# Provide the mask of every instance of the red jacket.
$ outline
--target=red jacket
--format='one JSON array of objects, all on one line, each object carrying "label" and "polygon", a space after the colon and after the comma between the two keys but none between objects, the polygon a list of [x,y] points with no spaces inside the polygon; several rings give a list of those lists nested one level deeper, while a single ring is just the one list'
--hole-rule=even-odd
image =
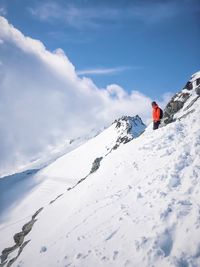
[{"label": "red jacket", "polygon": [[158,105],[155,105],[153,108],[152,115],[154,123],[155,122],[160,121],[160,109]]}]

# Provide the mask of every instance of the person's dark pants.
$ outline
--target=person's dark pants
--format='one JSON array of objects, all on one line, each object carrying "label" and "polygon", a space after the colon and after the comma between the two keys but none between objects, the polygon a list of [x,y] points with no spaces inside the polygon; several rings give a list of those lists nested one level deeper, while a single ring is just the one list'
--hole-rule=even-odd
[{"label": "person's dark pants", "polygon": [[160,122],[161,121],[155,121],[157,122],[153,122],[153,130],[155,130],[159,128]]}]

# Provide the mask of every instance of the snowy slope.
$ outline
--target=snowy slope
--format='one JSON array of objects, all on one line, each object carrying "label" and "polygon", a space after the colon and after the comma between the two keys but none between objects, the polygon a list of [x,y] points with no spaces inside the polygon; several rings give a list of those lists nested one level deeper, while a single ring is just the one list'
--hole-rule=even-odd
[{"label": "snowy slope", "polygon": [[119,146],[131,140],[143,132],[146,127],[138,116],[133,117],[122,117],[121,119],[117,120],[107,129],[81,146],[59,158],[54,162],[45,168],[41,169],[33,169],[17,174],[6,177],[0,180],[0,236],[2,232],[5,237],[0,239],[0,252],[4,247],[12,244],[12,237],[33,213],[43,205],[48,205],[48,203],[64,192],[65,192],[67,188],[74,186],[77,182],[85,177],[100,164],[101,158],[109,154],[113,149],[116,150]]},{"label": "snowy slope", "polygon": [[[22,267],[49,266],[104,267],[108,266],[155,267],[166,267],[170,266],[183,267],[196,267],[200,266],[200,143],[200,100],[195,90],[196,86],[181,108],[173,115],[175,121],[153,132],[150,125],[143,134],[127,143],[127,133],[120,129],[127,129],[126,119],[116,132],[117,122],[101,134],[87,143],[56,161],[32,177],[44,177],[44,182],[52,180],[58,198],[54,197],[51,191],[42,199],[41,183],[33,189],[17,207],[13,208],[1,229],[1,248],[13,247],[14,243],[10,237],[10,233],[20,233],[15,236],[15,242],[21,247],[6,249],[2,254],[2,260],[8,267],[11,259],[15,260],[12,266]],[[28,210],[30,212],[28,216],[19,222],[13,221],[24,217]],[[115,146],[122,141],[125,145]],[[39,206],[42,201],[43,205]]]},{"label": "snowy slope", "polygon": [[92,138],[96,136],[104,130],[105,129],[96,130],[98,129],[92,129],[87,135],[78,137],[73,139],[67,139],[59,145],[53,146],[49,146],[46,153],[43,154],[42,157],[32,159],[32,161],[28,163],[18,167],[17,169],[10,169],[5,172],[0,172],[0,179],[5,177],[6,176],[14,174],[14,173],[23,172],[27,170],[34,169],[41,169],[55,161],[58,158],[70,152],[86,142]]}]

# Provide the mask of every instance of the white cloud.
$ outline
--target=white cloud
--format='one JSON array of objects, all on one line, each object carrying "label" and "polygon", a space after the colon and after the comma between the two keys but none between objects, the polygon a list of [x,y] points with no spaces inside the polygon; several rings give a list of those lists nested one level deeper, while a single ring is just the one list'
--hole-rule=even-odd
[{"label": "white cloud", "polygon": [[103,1],[96,6],[91,1],[82,6],[74,3],[74,1],[59,2],[45,1],[42,3],[37,4],[28,8],[29,12],[37,19],[52,23],[52,21],[59,21],[70,27],[72,27],[80,30],[84,28],[97,28],[106,23],[107,28],[109,24],[113,27],[128,21],[135,21],[144,23],[147,25],[155,24],[175,17],[179,15],[186,15],[194,11],[199,12],[199,6],[198,2],[194,0],[190,3],[186,0],[180,2],[179,0],[169,1],[163,1],[146,1],[146,4],[142,1],[133,1],[123,5],[119,3],[112,5],[107,4]]},{"label": "white cloud", "polygon": [[104,18],[105,16],[109,16],[109,9],[105,8],[98,10],[95,8],[89,7],[85,7],[81,8],[71,4],[67,4],[61,5],[58,3],[54,2],[46,2],[44,3],[40,4],[33,7],[29,7],[28,9],[31,14],[36,18],[42,21],[45,21],[50,22],[53,20],[55,20],[63,22],[69,26],[76,28],[81,29],[85,27],[95,27],[99,24],[94,20]]},{"label": "white cloud", "polygon": [[1,6],[0,7],[0,15],[5,16],[7,13],[7,11],[5,7]]},{"label": "white cloud", "polygon": [[0,68],[0,152],[0,173],[11,170],[20,165],[39,157],[46,151],[48,147],[61,143],[68,138],[72,138],[87,133],[89,129],[96,128],[100,128],[110,123],[119,116],[126,115],[134,115],[139,114],[145,121],[150,117],[150,105],[151,99],[141,93],[134,91],[129,94],[122,88],[117,85],[110,85],[106,88],[100,89],[94,84],[92,80],[84,77],[80,79],[75,72],[75,68],[61,49],[52,52],[48,51],[40,41],[26,37],[19,31],[9,24],[5,18],[0,17],[0,39],[4,41],[1,45],[0,54],[1,61],[3,65]]},{"label": "white cloud", "polygon": [[61,10],[62,13],[63,11],[57,3],[43,3],[33,8],[34,7],[29,7],[28,9],[31,14],[36,17],[40,19],[41,20],[46,20],[54,18],[59,18],[59,14]]},{"label": "white cloud", "polygon": [[78,70],[75,72],[79,75],[106,75],[119,73],[124,71],[130,69],[130,67],[116,67],[114,68],[96,68],[92,69]]}]

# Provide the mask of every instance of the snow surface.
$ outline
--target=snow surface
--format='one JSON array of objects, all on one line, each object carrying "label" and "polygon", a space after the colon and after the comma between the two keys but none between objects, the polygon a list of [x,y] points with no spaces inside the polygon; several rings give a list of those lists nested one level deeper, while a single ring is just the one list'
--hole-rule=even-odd
[{"label": "snow surface", "polygon": [[[107,129],[86,143],[61,157],[45,168],[32,169],[0,179],[0,231],[4,233],[4,238],[0,239],[0,252],[7,244],[12,245],[12,237],[21,226],[32,216],[34,212],[42,206],[47,204],[65,191],[69,187],[74,185],[82,178],[86,176],[90,173],[93,161],[99,157],[103,157],[110,153],[119,138],[127,137],[131,139],[143,132],[146,126],[142,122],[140,118],[137,116],[135,117],[123,118],[118,120]],[[118,123],[120,123],[120,127],[116,127]]]},{"label": "snow surface", "polygon": [[19,165],[17,169],[10,169],[9,171],[5,172],[0,172],[0,179],[5,177],[6,176],[11,175],[18,172],[23,172],[27,170],[34,169],[41,169],[55,161],[58,158],[70,152],[86,142],[92,138],[96,136],[104,130],[102,129],[92,129],[87,135],[81,136],[74,139],[66,139],[66,141],[61,143],[60,145],[52,146],[48,148],[48,152],[43,154],[43,157],[33,159],[30,163],[20,166]]},{"label": "snow surface", "polygon": [[[184,108],[189,105],[195,95],[188,99],[182,110],[177,113],[178,120],[153,132],[151,124],[142,135],[126,144],[122,144],[115,150],[111,149],[121,133],[117,132],[114,124],[102,133],[85,144],[60,158],[39,172],[30,174],[34,183],[23,198],[10,208],[9,212],[1,218],[0,233],[0,248],[3,249],[13,245],[12,236],[20,230],[38,208],[45,207],[39,215],[31,231],[24,239],[29,242],[12,266],[23,267],[47,266],[52,267],[58,266],[93,267],[127,266],[136,267],[166,267],[170,266],[183,267],[200,267],[200,127],[200,103],[199,99],[184,112]],[[98,170],[90,174],[91,167],[95,159],[103,157]],[[8,256],[8,261],[17,255],[17,250]],[[87,179],[77,184],[83,178]],[[50,204],[49,200],[56,200]],[[117,129],[123,132],[122,128]]]}]

